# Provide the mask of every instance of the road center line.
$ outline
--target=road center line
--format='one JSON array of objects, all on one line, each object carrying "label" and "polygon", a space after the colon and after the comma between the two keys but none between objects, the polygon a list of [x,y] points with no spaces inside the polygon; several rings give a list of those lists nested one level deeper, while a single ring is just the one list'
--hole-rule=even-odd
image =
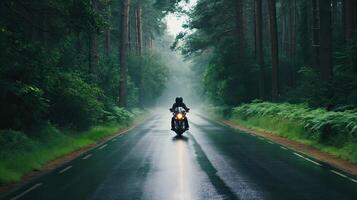
[{"label": "road center line", "polygon": [[72,168],[72,166],[68,166],[57,173],[61,174]]},{"label": "road center line", "polygon": [[42,183],[38,183],[36,184],[23,192],[20,194],[10,199],[11,200],[16,200],[22,197],[28,193],[42,185]]},{"label": "road center line", "polygon": [[89,154],[85,156],[82,158],[84,160],[92,156],[92,154]]},{"label": "road center line", "polygon": [[100,147],[98,148],[101,149],[102,149],[106,147],[108,145],[106,144],[105,144]]},{"label": "road center line", "polygon": [[288,150],[286,147],[282,146],[280,146],[281,149]]},{"label": "road center line", "polygon": [[330,170],[331,172],[342,177],[347,178],[349,178],[347,176],[341,173],[334,170]]},{"label": "road center line", "polygon": [[323,166],[321,164],[310,159],[297,153],[293,153],[296,155],[314,164],[319,166]]}]

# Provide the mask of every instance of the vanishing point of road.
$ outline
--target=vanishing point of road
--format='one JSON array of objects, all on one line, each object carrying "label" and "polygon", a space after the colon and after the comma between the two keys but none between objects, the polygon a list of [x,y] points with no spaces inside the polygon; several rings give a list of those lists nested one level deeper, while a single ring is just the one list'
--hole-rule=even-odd
[{"label": "vanishing point of road", "polygon": [[139,199],[167,200],[246,199],[298,200],[307,199],[320,200],[331,199],[336,200],[357,199],[357,182],[355,178],[329,166],[264,138],[235,130],[192,113],[189,117],[190,123],[190,130],[179,138],[169,129],[171,115],[167,113],[154,116],[127,132],[87,152],[80,157],[32,181],[18,189],[5,198],[15,200],[106,200]]}]

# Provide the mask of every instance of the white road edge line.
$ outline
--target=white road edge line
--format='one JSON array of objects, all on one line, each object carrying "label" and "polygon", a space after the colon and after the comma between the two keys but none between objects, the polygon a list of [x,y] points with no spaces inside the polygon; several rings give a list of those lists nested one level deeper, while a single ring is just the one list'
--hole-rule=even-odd
[{"label": "white road edge line", "polygon": [[84,160],[92,156],[92,154],[89,154],[85,156],[82,158]]},{"label": "white road edge line", "polygon": [[260,137],[258,137],[258,139],[262,140],[266,140],[264,138]]},{"label": "white road edge line", "polygon": [[101,149],[102,149],[106,147],[108,145],[106,144],[105,144],[100,147],[98,148]]},{"label": "white road edge line", "polygon": [[288,150],[286,147],[282,146],[280,146],[281,149]]},{"label": "white road edge line", "polygon": [[117,140],[115,137],[114,139],[112,139],[113,142]]},{"label": "white road edge line", "polygon": [[342,177],[347,178],[349,178],[347,176],[341,173],[334,170],[330,170],[331,172]]},{"label": "white road edge line", "polygon": [[355,183],[357,183],[357,180],[356,180],[352,178],[348,178],[349,180]]},{"label": "white road edge line", "polygon": [[30,188],[26,190],[20,194],[10,199],[11,200],[16,200],[22,197],[33,190],[41,186],[42,184],[43,183],[38,183],[36,184]]},{"label": "white road edge line", "polygon": [[321,164],[310,159],[297,153],[293,153],[296,155],[314,164],[319,166],[323,166]]},{"label": "white road edge line", "polygon": [[347,179],[355,183],[357,183],[357,180],[353,179],[354,178],[348,177],[348,176],[334,170],[330,170],[331,172],[337,175]]},{"label": "white road edge line", "polygon": [[267,143],[274,144],[273,142],[269,141],[267,141],[269,142]]},{"label": "white road edge line", "polygon": [[61,174],[67,171],[73,167],[71,166],[67,166],[67,167],[58,172],[58,174]]}]

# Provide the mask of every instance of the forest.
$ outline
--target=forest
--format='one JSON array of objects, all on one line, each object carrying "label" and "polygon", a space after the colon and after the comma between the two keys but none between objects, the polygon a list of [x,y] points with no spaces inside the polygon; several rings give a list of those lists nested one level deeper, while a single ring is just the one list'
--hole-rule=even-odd
[{"label": "forest", "polygon": [[128,2],[116,1],[83,0],[63,1],[37,1],[25,2],[13,0],[1,1],[1,58],[1,120],[0,125],[1,129],[8,129],[29,131],[45,121],[64,127],[78,129],[86,129],[97,123],[121,117],[122,108],[133,108],[152,104],[155,99],[162,91],[161,85],[164,84],[167,70],[158,53],[152,48],[154,35],[163,34],[165,25],[160,21],[164,17],[163,8],[154,5],[152,1],[139,2],[131,2],[136,6],[130,6],[130,11],[121,9],[129,9]]},{"label": "forest", "polygon": [[142,108],[154,105],[164,90],[169,69],[166,62],[169,58],[164,58],[162,53],[171,41],[165,30],[166,26],[163,19],[175,2],[148,0],[126,1],[102,0],[37,0],[31,1],[5,0],[0,2],[0,144],[0,184],[19,180],[23,174],[35,169],[40,169],[42,165],[62,155],[84,147],[121,129],[127,128],[135,119],[145,114]]},{"label": "forest", "polygon": [[220,1],[200,0],[190,14],[190,20],[186,25],[188,31],[177,35],[176,44],[184,44],[172,47],[181,50],[186,57],[196,59],[195,71],[204,79],[204,93],[217,104],[228,105],[236,105],[258,99],[276,102],[306,103],[313,107],[324,107],[332,110],[357,105],[357,99],[357,62],[357,39],[356,35],[357,19],[356,2],[347,0],[320,1],[316,0],[259,1],[238,0],[232,1]]},{"label": "forest", "polygon": [[[357,0],[196,0],[194,6],[188,10],[182,6],[187,0],[36,0],[29,1],[12,0],[1,0],[0,5],[0,168],[0,184],[19,180],[24,174],[59,156],[83,147],[109,135],[116,129],[127,127],[138,117],[145,114],[144,108],[154,106],[168,84],[170,71],[169,60],[176,59],[165,51],[179,51],[190,64],[194,80],[189,86],[200,95],[203,102],[213,108],[216,113],[222,112],[227,117],[233,117],[236,122],[251,126],[269,129],[271,125],[285,120],[286,127],[296,130],[305,139],[311,137],[320,144],[334,147],[333,154],[338,149],[346,149],[336,155],[356,163],[357,157]],[[168,34],[165,18],[170,13],[189,16],[184,25],[185,30],[174,37]],[[26,165],[18,165],[24,160],[32,160]],[[9,157],[10,152],[17,156],[15,160]],[[267,117],[276,119],[266,123]],[[37,152],[36,159],[29,152]]]},{"label": "forest", "polygon": [[356,163],[357,159],[357,108],[357,2],[352,0],[253,0],[220,0],[216,1],[206,0],[198,0],[196,5],[189,14],[189,19],[185,26],[186,30],[178,34],[172,48],[181,51],[184,56],[194,61],[193,70],[202,82],[201,92],[206,100],[215,108],[207,112],[215,114],[219,113],[224,117],[245,126],[276,133],[285,137],[315,146],[317,148]]}]

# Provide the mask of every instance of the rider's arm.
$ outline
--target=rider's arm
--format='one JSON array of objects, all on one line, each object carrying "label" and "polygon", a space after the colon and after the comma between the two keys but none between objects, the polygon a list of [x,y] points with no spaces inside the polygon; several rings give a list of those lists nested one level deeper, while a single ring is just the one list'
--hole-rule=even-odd
[{"label": "rider's arm", "polygon": [[171,109],[172,109],[173,112],[176,107],[176,103],[173,104]]},{"label": "rider's arm", "polygon": [[182,102],[182,106],[188,113],[189,109],[190,108],[186,108],[188,107],[183,103]]}]

